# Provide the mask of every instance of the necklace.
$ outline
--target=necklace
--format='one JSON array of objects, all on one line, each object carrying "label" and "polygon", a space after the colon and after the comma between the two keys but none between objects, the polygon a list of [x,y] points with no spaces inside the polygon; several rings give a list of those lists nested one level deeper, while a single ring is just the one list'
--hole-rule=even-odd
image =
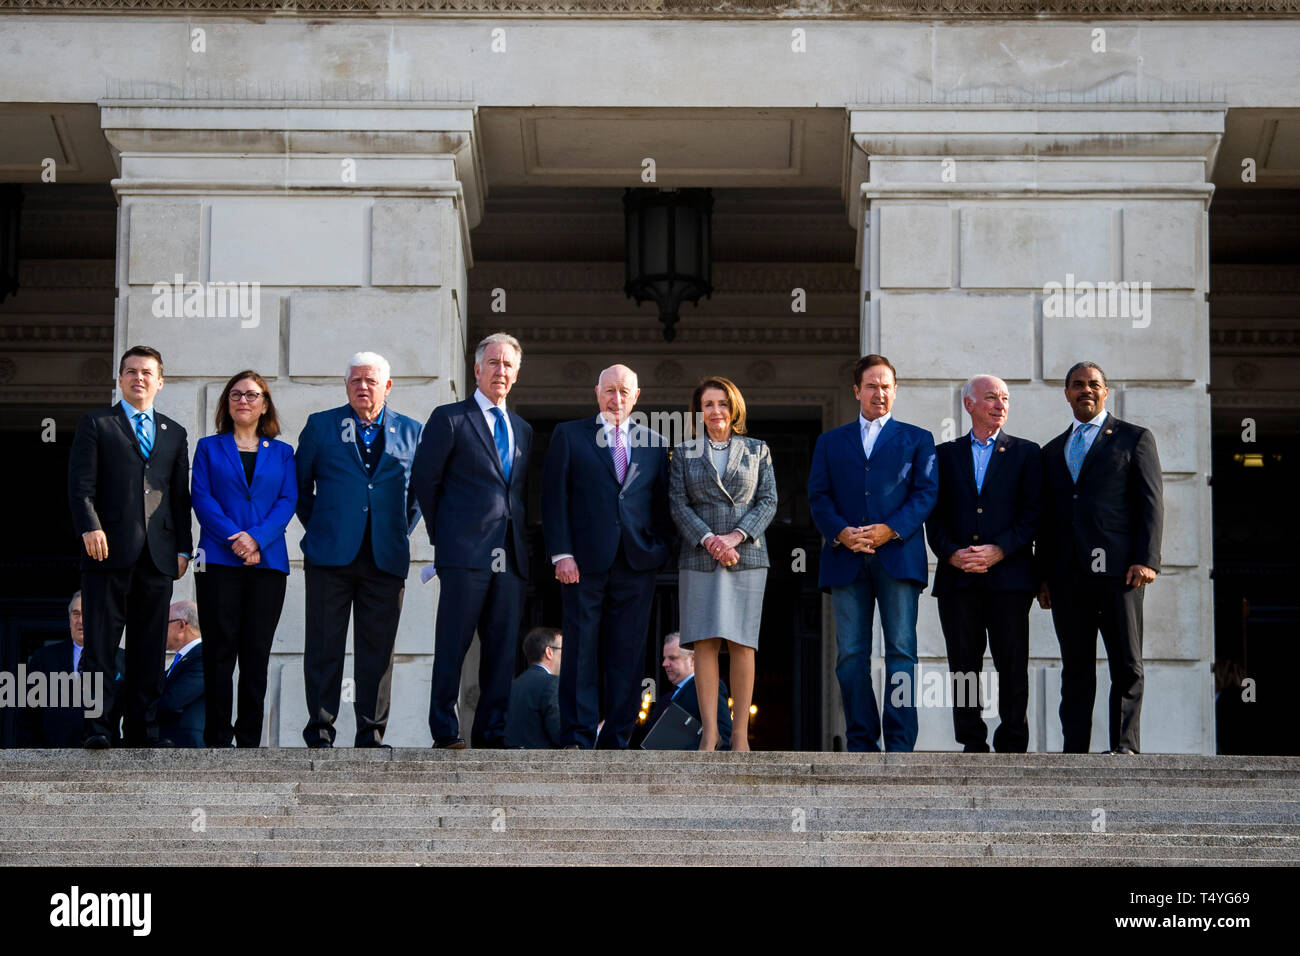
[{"label": "necklace", "polygon": [[711,447],[715,450],[724,450],[728,448],[732,439],[729,436],[728,439],[722,442],[716,442],[710,438],[709,440]]}]

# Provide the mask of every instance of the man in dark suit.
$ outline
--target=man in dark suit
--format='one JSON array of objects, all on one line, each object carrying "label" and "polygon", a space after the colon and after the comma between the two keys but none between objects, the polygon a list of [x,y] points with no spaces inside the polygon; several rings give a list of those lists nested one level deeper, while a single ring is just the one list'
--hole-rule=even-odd
[{"label": "man in dark suit", "polygon": [[415,460],[413,483],[435,551],[434,563],[440,583],[429,719],[435,748],[464,749],[457,707],[463,663],[476,630],[480,639],[479,698],[470,739],[476,748],[504,748],[511,682],[524,599],[528,565],[524,495],[533,428],[506,407],[506,398],[518,375],[523,352],[515,337],[497,332],[484,338],[476,347],[474,370],[477,387],[470,399],[437,407],[429,418]]},{"label": "man in dark suit", "polygon": [[[69,638],[46,644],[35,651],[27,663],[27,674],[42,673],[46,675],[47,687],[66,686],[71,674],[80,682],[80,706],[75,698],[66,706],[27,707],[23,709],[19,732],[18,746],[28,748],[73,748],[82,746],[85,736],[86,711],[103,707],[105,703],[102,687],[97,691],[85,675],[78,674],[78,666],[83,652],[84,634],[81,591],[77,591],[69,603]],[[115,692],[112,696],[120,706],[123,701],[121,690],[125,665],[125,654],[119,647],[116,651],[114,676]],[[109,714],[111,744],[120,743],[120,714]],[[70,691],[75,695],[79,692],[74,688]]]},{"label": "man in dark suit", "polygon": [[[657,570],[667,561],[672,533],[667,500],[669,459],[666,439],[628,419],[640,394],[636,373],[622,364],[603,370],[595,389],[600,411],[596,416],[563,423],[553,433],[545,465],[542,501],[544,538],[557,578],[562,584],[563,628],[571,654],[561,675],[560,702],[565,746],[586,749],[626,749],[636,722],[645,667],[645,646]],[[603,702],[599,682],[604,664]],[[605,720],[597,735],[603,703]]]},{"label": "man in dark suit", "polygon": [[304,672],[308,719],[303,735],[308,747],[332,747],[340,702],[349,615],[353,618],[356,747],[381,747],[389,712],[393,654],[410,558],[409,536],[420,516],[410,482],[411,468],[420,435],[420,424],[386,405],[392,385],[389,362],[374,352],[358,352],[349,359],[345,381],[349,404],[311,415],[302,430],[295,458],[299,491],[296,512],[306,531],[302,541],[305,571],[305,619]]},{"label": "man in dark suit", "polygon": [[514,679],[511,688],[506,728],[506,745],[511,748],[530,749],[555,749],[561,744],[561,729],[558,698],[559,679],[557,675],[561,669],[562,633],[554,628],[534,627],[524,638],[523,649],[527,663],[525,670]]},{"label": "man in dark suit", "polygon": [[81,417],[69,455],[69,496],[74,528],[82,537],[84,553],[81,559],[85,642],[80,664],[81,673],[100,674],[107,697],[102,715],[86,718],[84,745],[89,749],[109,748],[114,734],[108,716],[119,711],[114,681],[104,678],[115,673],[116,650],[126,629],[125,720],[124,734],[126,746],[155,746],[158,742],[157,705],[163,691],[163,656],[172,583],[185,574],[192,546],[187,435],[182,426],[153,409],[154,399],[164,383],[162,356],[153,348],[135,345],[120,359],[118,383],[124,399],[118,404]]},{"label": "man in dark suit", "polygon": [[1067,372],[1065,394],[1075,414],[1071,427],[1048,443],[1043,450],[1044,504],[1037,549],[1040,605],[1051,612],[1062,655],[1061,716],[1065,753],[1083,753],[1089,751],[1096,684],[1096,643],[1099,629],[1108,655],[1111,684],[1109,699],[1109,736],[1111,753],[1140,752],[1140,713],[1143,688],[1142,637],[1142,590],[1159,572],[1163,519],[1163,485],[1155,439],[1147,429],[1119,420],[1105,410],[1108,388],[1103,370],[1092,362],[1079,362]]},{"label": "man in dark suit", "polygon": [[[680,632],[672,632],[665,636],[663,644],[662,667],[672,687],[671,691],[665,689],[658,697],[643,726],[644,730],[639,736],[644,737],[654,726],[671,704],[675,704],[700,722],[701,716],[695,679],[694,651],[680,646]],[[726,749],[730,744],[732,729],[732,718],[727,703],[729,694],[725,683],[719,679],[717,698],[717,720],[719,731],[719,749]],[[685,749],[694,750],[693,746]]]},{"label": "man in dark suit", "polygon": [[166,745],[185,748],[204,748],[205,711],[203,655],[197,607],[192,601],[179,601],[171,605],[166,649],[174,655],[166,674],[165,690],[159,704],[160,740]]},{"label": "man in dark suit", "polygon": [[854,392],[861,406],[858,420],[823,434],[816,443],[809,479],[809,505],[815,523],[825,539],[820,562],[819,585],[832,593],[838,651],[836,671],[846,718],[847,751],[879,751],[882,726],[872,685],[871,654],[873,607],[879,605],[884,637],[886,672],[883,730],[886,751],[912,752],[917,734],[916,626],[919,595],[929,579],[922,525],[935,505],[938,487],[934,443],[929,431],[892,418],[897,386],[893,365],[884,356],[872,354],[859,358],[854,371]]},{"label": "man in dark suit", "polygon": [[1034,594],[1033,542],[1040,513],[1042,477],[1041,451],[1037,445],[1004,432],[1011,399],[1005,382],[989,374],[969,379],[962,391],[962,402],[973,423],[970,433],[938,446],[939,496],[925,527],[930,546],[939,561],[933,586],[954,684],[954,726],[956,738],[966,752],[988,752],[987,730],[982,718],[978,687],[986,644],[990,647],[998,677],[997,700],[1000,722],[992,740],[996,751],[1024,753],[1027,749],[1029,613]]}]

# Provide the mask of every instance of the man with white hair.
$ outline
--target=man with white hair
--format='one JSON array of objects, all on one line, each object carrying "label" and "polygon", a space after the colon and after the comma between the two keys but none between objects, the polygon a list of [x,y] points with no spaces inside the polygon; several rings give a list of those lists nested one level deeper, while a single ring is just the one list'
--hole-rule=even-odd
[{"label": "man with white hair", "polygon": [[932,593],[936,597],[954,685],[954,724],[956,740],[968,752],[989,752],[979,696],[979,677],[987,642],[998,674],[997,701],[1000,723],[992,738],[996,751],[1025,753],[1027,746],[1029,612],[1035,589],[1033,546],[1041,510],[1042,456],[1038,444],[1005,433],[1010,401],[1007,385],[995,376],[984,374],[971,378],[962,389],[962,402],[973,423],[970,432],[936,448],[940,484],[937,503],[925,524],[929,546],[939,560]]},{"label": "man with white hair", "polygon": [[468,399],[439,406],[426,423],[414,464],[413,483],[435,551],[434,564],[441,586],[437,613],[429,724],[435,748],[465,749],[457,708],[463,663],[476,630],[480,638],[479,695],[470,741],[477,748],[504,748],[508,707],[526,586],[528,561],[524,495],[533,428],[506,407],[506,398],[517,377],[523,353],[517,339],[505,333],[495,333],[482,339],[475,351],[474,372],[477,388]]},{"label": "man with white hair", "polygon": [[295,459],[299,489],[297,514],[306,531],[302,541],[306,585],[304,667],[308,720],[303,735],[308,747],[332,747],[339,708],[349,617],[353,617],[356,747],[380,747],[388,718],[393,654],[409,561],[409,536],[420,516],[410,478],[421,429],[419,423],[385,405],[392,385],[388,360],[373,352],[358,352],[348,360],[345,381],[348,404],[310,415],[301,433]]},{"label": "man with white hair", "polygon": [[560,709],[565,748],[627,749],[635,725],[645,670],[646,643],[657,572],[667,559],[674,529],[668,510],[668,450],[666,438],[629,419],[640,393],[636,372],[618,363],[602,371],[595,389],[599,414],[560,424],[553,433],[545,464],[542,500],[544,538],[556,577],[561,583],[566,662],[560,677]]}]

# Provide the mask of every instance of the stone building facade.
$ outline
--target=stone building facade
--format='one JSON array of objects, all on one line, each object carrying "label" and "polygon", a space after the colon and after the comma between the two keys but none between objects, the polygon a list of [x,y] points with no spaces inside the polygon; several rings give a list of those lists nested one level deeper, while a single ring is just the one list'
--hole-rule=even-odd
[{"label": "stone building facade", "polygon": [[[343,403],[343,361],[360,348],[382,351],[394,366],[393,407],[416,418],[473,390],[466,357],[480,335],[503,327],[526,346],[514,408],[548,420],[587,414],[597,371],[620,360],[641,372],[644,408],[681,408],[697,378],[713,371],[735,377],[758,415],[827,429],[855,414],[847,370],[860,352],[883,351],[900,371],[897,415],[948,439],[965,431],[959,386],[975,372],[997,373],[1011,386],[1010,432],[1044,443],[1068,425],[1063,373],[1077,359],[1098,361],[1112,382],[1111,410],[1155,432],[1166,481],[1165,570],[1146,596],[1146,750],[1214,753],[1212,435],[1232,436],[1244,415],[1294,437],[1298,396],[1295,257],[1229,267],[1223,325],[1211,313],[1212,201],[1219,190],[1285,245],[1299,218],[1287,192],[1300,184],[1300,7],[1294,0],[1144,4],[1140,17],[1111,2],[736,2],[361,2],[0,0],[0,181],[23,183],[26,244],[18,293],[0,307],[4,427],[19,432],[52,415],[69,436],[73,412],[108,400],[118,353],[146,341],[165,354],[168,382],[157,404],[198,437],[211,431],[212,404],[232,371],[253,366],[269,378],[290,442],[310,411]],[[654,316],[623,297],[621,190],[648,185],[715,190],[715,295],[682,315],[677,341],[664,342]],[[390,743],[424,746],[437,584],[418,581],[433,551],[418,528],[397,647]],[[298,745],[302,708],[303,576],[295,571],[273,651],[268,743]],[[1059,658],[1048,614],[1034,610],[1031,640],[1031,749],[1059,749]],[[157,315],[158,284],[258,283],[257,318]],[[1059,315],[1051,290],[1080,283],[1132,283],[1149,304],[1144,314]],[[830,749],[841,727],[830,614],[820,614],[820,746]],[[920,628],[922,667],[942,668],[944,650],[933,599],[924,595]],[[949,710],[923,708],[920,748],[952,748]],[[1094,746],[1105,743],[1105,662],[1100,660]],[[783,485],[798,524],[799,484]],[[299,569],[296,521],[288,537]]]}]

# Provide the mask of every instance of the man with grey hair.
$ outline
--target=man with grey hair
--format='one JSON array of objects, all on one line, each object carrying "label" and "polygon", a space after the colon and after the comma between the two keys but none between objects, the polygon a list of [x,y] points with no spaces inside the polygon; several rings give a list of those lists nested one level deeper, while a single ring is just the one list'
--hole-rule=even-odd
[{"label": "man with grey hair", "polygon": [[381,747],[389,712],[393,654],[410,557],[408,536],[420,517],[410,478],[421,429],[418,422],[386,406],[392,384],[388,360],[374,352],[362,351],[349,358],[345,380],[348,404],[310,415],[301,433],[295,459],[299,492],[297,514],[306,531],[302,541],[305,583],[305,617],[304,672],[308,719],[303,735],[308,747],[333,747],[341,694],[349,617],[353,618],[356,747]]},{"label": "man with grey hair", "polygon": [[95,693],[93,675],[81,676],[78,672],[84,645],[82,595],[79,589],[72,597],[68,606],[69,636],[55,642],[44,644],[31,655],[26,667],[28,676],[38,673],[45,673],[48,687],[66,686],[72,674],[81,680],[81,705],[26,707],[21,710],[22,719],[18,729],[18,746],[26,748],[79,748],[83,741],[86,712],[106,705],[108,699],[116,702],[117,711],[108,715],[110,744],[120,745],[120,711],[123,701],[121,689],[125,667],[125,654],[122,648],[117,648],[111,678],[117,687],[113,694],[100,694],[98,700],[91,699]]},{"label": "man with grey hair", "polygon": [[426,423],[415,459],[412,481],[435,552],[434,564],[441,586],[437,612],[429,723],[435,748],[464,749],[458,706],[462,666],[476,630],[480,639],[479,700],[470,737],[475,748],[505,748],[507,714],[526,585],[528,563],[524,492],[532,439],[532,426],[506,407],[506,399],[518,375],[523,351],[514,336],[499,332],[485,337],[475,349],[474,375],[477,387],[469,398],[437,407]]},{"label": "man with grey hair", "polygon": [[174,655],[166,673],[164,691],[158,706],[160,742],[165,747],[204,748],[205,713],[205,686],[201,634],[197,606],[193,601],[183,600],[171,603],[169,616],[166,650]]},{"label": "man with grey hair", "polygon": [[[640,393],[636,372],[618,363],[602,371],[595,389],[599,414],[560,424],[554,431],[545,464],[542,504],[545,543],[561,587],[567,660],[560,677],[560,711],[566,748],[627,749],[637,718],[641,682],[645,675],[645,652],[656,574],[668,558],[673,528],[668,508],[668,450],[666,438],[629,419]],[[598,730],[602,708],[605,720]]]},{"label": "man with grey hair", "polygon": [[1005,433],[1011,397],[1004,381],[984,373],[971,378],[962,389],[962,403],[973,424],[968,434],[936,447],[939,483],[937,504],[925,523],[927,539],[939,562],[932,591],[936,598],[954,686],[953,720],[956,739],[966,752],[988,752],[987,729],[981,716],[980,681],[986,645],[990,648],[998,677],[996,698],[1000,721],[992,742],[998,752],[1026,752],[1029,738],[1027,719],[1028,685],[1029,612],[1035,589],[1033,548],[1041,507],[1042,459],[1038,444]]}]

